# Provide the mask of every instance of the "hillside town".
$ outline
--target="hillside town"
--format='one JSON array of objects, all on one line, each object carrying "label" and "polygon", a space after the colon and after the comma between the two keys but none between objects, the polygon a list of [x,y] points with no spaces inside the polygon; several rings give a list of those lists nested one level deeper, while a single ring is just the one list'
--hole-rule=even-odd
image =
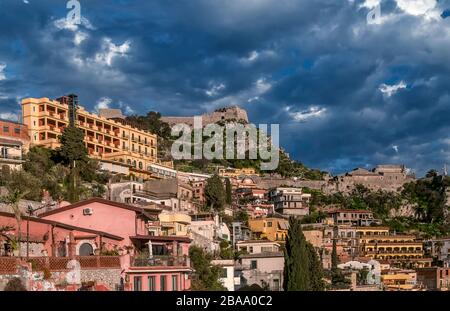
[{"label": "hillside town", "polygon": [[[425,178],[418,178],[402,164],[379,164],[372,168],[358,168],[337,176],[307,168],[284,155],[284,165],[289,164],[288,169],[271,173],[261,172],[253,162],[226,162],[193,163],[173,161],[167,154],[168,135],[161,130],[179,123],[192,123],[192,117],[126,117],[118,109],[101,109],[93,114],[79,105],[77,95],[70,94],[54,100],[47,98],[26,98],[22,100],[21,122],[0,121],[0,291],[17,285],[28,291],[181,291],[214,290],[241,291],[246,290],[277,291],[289,290],[299,280],[292,280],[290,270],[304,261],[315,274],[316,282],[305,290],[346,291],[445,291],[450,289],[450,258],[449,205],[447,172],[430,171]],[[246,110],[230,106],[205,115],[206,123],[249,122]],[[312,259],[289,257],[308,251]],[[300,244],[301,250],[293,251]]]}]

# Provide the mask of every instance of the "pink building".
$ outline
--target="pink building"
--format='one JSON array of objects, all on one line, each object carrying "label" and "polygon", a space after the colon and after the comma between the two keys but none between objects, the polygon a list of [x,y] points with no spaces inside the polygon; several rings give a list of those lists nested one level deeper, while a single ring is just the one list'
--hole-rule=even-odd
[{"label": "pink building", "polygon": [[[106,255],[120,259],[121,275],[121,284],[125,290],[174,290],[181,291],[190,289],[190,277],[191,271],[188,255],[189,245],[191,241],[188,237],[164,236],[150,236],[148,229],[148,222],[158,220],[159,209],[145,209],[97,198],[88,200],[39,214],[39,218],[30,218],[29,227],[30,237],[42,240],[45,250],[35,256],[69,257],[82,256],[82,257]],[[0,225],[6,225],[15,226],[15,220],[12,214],[4,215],[0,214]],[[22,236],[26,237],[25,226],[25,220],[22,224]]]}]

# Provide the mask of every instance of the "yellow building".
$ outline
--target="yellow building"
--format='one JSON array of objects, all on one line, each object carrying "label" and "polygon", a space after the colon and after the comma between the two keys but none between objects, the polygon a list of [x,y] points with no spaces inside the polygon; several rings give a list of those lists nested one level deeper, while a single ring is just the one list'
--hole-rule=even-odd
[{"label": "yellow building", "polygon": [[256,172],[254,168],[243,168],[239,169],[235,168],[220,168],[219,171],[219,176],[224,177],[233,178],[237,178],[241,176],[254,175],[256,175]]},{"label": "yellow building", "polygon": [[366,226],[364,227],[356,227],[355,232],[356,230],[356,236],[364,238],[366,236],[385,236],[389,235],[389,227],[376,227]]},{"label": "yellow building", "polygon": [[[130,173],[145,179],[152,177],[150,164],[157,163],[157,135],[128,124],[124,120],[108,119],[86,111],[83,107],[79,106],[76,113],[76,126],[84,132],[84,141],[90,157],[107,162],[119,163],[130,168]],[[57,100],[51,100],[47,98],[27,98],[22,100],[23,123],[27,125],[31,141],[31,146],[42,146],[53,149],[60,147],[59,137],[69,124],[69,107],[67,103],[67,97],[63,97]]]},{"label": "yellow building", "polygon": [[417,274],[415,270],[390,269],[386,271],[382,271],[381,277],[381,281],[384,286],[386,290],[412,290],[416,288],[417,280]]},{"label": "yellow building", "polygon": [[159,217],[161,229],[161,234],[168,236],[188,236],[189,232],[189,226],[191,223],[191,218],[189,215],[181,213],[166,213],[162,212],[164,213],[159,214]]},{"label": "yellow building", "polygon": [[[426,267],[431,265],[431,258],[424,258],[424,250],[422,241],[417,241],[414,235],[390,235],[386,232],[387,228],[379,228],[372,231],[368,228],[357,228],[357,235],[359,231],[358,241],[361,255],[375,259],[383,260],[387,260],[391,262],[401,262],[410,263],[415,266],[420,267]],[[366,234],[360,234],[364,231],[367,229]]]},{"label": "yellow building", "polygon": [[248,222],[249,224],[249,228],[255,236],[256,238],[261,239],[266,239],[272,241],[279,241],[281,242],[285,241],[288,231],[289,226],[288,225],[288,221],[284,219],[276,218],[271,217],[271,218],[250,219]]}]

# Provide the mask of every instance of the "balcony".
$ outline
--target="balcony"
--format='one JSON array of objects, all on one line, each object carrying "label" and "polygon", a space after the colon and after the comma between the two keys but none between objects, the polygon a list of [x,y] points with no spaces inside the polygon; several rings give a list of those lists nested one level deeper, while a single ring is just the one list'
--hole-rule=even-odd
[{"label": "balcony", "polygon": [[131,262],[133,267],[147,267],[164,266],[173,267],[178,266],[185,267],[189,267],[190,265],[189,261],[187,257],[176,256],[164,255],[153,256],[153,259],[145,258],[133,258]]},{"label": "balcony", "polygon": [[3,162],[16,163],[20,164],[20,163],[24,162],[21,156],[2,155],[1,157],[0,155],[0,163]]}]

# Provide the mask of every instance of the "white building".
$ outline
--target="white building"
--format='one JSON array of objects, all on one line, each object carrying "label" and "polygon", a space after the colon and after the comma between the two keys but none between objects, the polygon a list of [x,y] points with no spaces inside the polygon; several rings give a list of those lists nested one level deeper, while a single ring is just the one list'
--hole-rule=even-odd
[{"label": "white building", "polygon": [[312,194],[304,194],[301,188],[289,187],[277,187],[269,190],[268,196],[270,201],[274,203],[274,208],[276,212],[280,213],[285,215],[304,216],[309,214],[309,202]]},{"label": "white building", "polygon": [[274,242],[267,240],[249,240],[247,241],[240,241],[236,243],[236,249],[239,251],[245,251],[249,254],[267,253],[274,252],[278,252],[280,248],[280,244],[276,242]]},{"label": "white building", "polygon": [[228,291],[234,291],[235,289],[235,285],[239,286],[240,284],[240,278],[235,276],[234,260],[213,260],[211,263],[214,265],[221,267],[222,269],[220,277],[220,281],[223,285]]}]

